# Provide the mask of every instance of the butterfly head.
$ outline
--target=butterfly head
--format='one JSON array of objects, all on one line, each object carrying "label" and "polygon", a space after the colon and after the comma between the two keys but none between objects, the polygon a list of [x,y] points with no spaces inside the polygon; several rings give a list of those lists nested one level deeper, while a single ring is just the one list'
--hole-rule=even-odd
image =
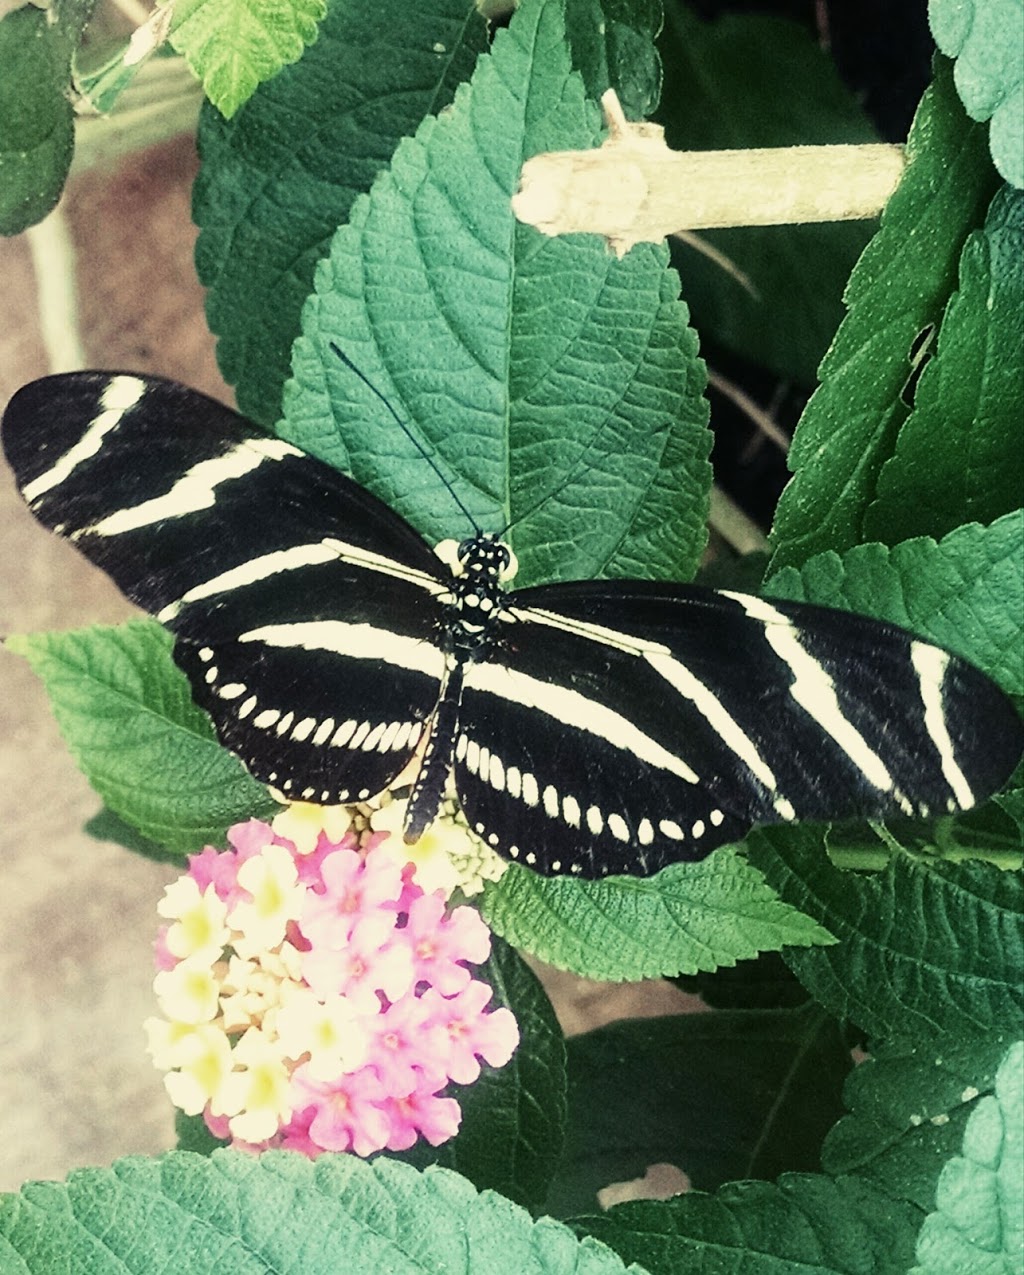
[{"label": "butterfly head", "polygon": [[493,534],[481,532],[460,542],[452,540],[443,541],[436,546],[435,552],[449,566],[454,577],[474,580],[490,580],[505,584],[514,577],[518,569],[518,563],[515,555],[506,543]]}]

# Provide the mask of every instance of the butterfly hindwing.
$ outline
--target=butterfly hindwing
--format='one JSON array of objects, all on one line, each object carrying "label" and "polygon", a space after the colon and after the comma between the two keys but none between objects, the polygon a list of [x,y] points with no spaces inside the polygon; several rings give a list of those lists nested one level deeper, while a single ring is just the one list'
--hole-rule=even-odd
[{"label": "butterfly hindwing", "polygon": [[544,873],[574,872],[586,877],[618,871],[650,873],[675,860],[699,858],[758,822],[941,814],[968,806],[1002,782],[1022,736],[1019,721],[1003,693],[967,663],[893,626],[822,608],[680,586],[609,582],[549,586],[513,593],[495,664],[471,666],[466,675],[456,752],[456,783],[468,819],[486,839]]}]

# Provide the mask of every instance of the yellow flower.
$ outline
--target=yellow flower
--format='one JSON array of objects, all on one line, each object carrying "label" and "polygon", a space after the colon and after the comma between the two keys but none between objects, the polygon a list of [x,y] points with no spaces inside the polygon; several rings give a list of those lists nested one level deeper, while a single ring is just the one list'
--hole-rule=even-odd
[{"label": "yellow flower", "polygon": [[217,1015],[220,984],[213,970],[205,963],[190,959],[182,961],[172,969],[159,972],[154,979],[154,988],[160,1008],[169,1019],[180,1023],[197,1024],[212,1021]]},{"label": "yellow flower", "polygon": [[188,876],[182,876],[165,888],[164,896],[156,906],[160,915],[173,921],[168,930],[165,941],[168,952],[180,959],[190,958],[212,965],[219,957],[229,937],[225,923],[226,905],[219,898],[212,883],[201,894],[195,880]]},{"label": "yellow flower", "polygon": [[316,848],[321,831],[325,832],[330,842],[339,844],[352,829],[352,812],[348,806],[322,806],[310,803],[292,802],[276,815],[271,825],[276,834],[293,842],[299,855],[310,855]]},{"label": "yellow flower", "polygon": [[238,869],[237,884],[253,896],[251,902],[241,901],[234,906],[228,918],[232,931],[232,945],[241,956],[250,956],[277,947],[284,939],[288,920],[298,920],[306,890],[298,881],[297,872],[291,851],[282,846],[272,844],[264,847],[259,854],[247,859]]},{"label": "yellow flower", "polygon": [[291,1106],[288,1098],[290,1073],[279,1046],[258,1028],[249,1028],[237,1043],[233,1052],[233,1061],[242,1068],[225,1077],[215,1105],[211,1107],[214,1114],[230,1115],[229,1128],[234,1137],[249,1143],[258,1143],[273,1136],[291,1116]]},{"label": "yellow flower", "polygon": [[222,1029],[212,1024],[203,1024],[194,1028],[179,1041],[177,1050],[180,1070],[170,1071],[164,1076],[164,1083],[172,1102],[189,1115],[199,1115],[209,1102],[215,1114],[232,1114],[228,1104],[234,1095],[225,1093],[225,1085],[232,1075],[233,1062],[230,1041]]},{"label": "yellow flower", "polygon": [[304,1055],[309,1054],[309,1070],[314,1079],[330,1081],[363,1065],[369,1051],[369,1037],[364,1028],[356,1024],[357,1010],[345,996],[336,996],[326,1003],[319,1000],[312,991],[302,988],[289,997],[276,1016],[276,1028],[284,1056],[297,1063]]}]

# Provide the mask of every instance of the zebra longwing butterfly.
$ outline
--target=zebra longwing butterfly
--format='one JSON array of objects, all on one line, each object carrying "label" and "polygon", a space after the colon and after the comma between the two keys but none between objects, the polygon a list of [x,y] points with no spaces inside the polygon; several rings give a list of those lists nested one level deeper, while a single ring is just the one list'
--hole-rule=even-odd
[{"label": "zebra longwing butterfly", "polygon": [[757,823],[849,817],[928,816],[969,808],[1006,781],[1024,746],[1022,723],[1006,695],[969,663],[896,627],[843,612],[682,585],[622,580],[556,584],[505,591],[512,553],[499,538],[479,533],[462,542],[448,565],[401,517],[353,481],[193,390],[168,381],[130,374],[87,372],[44,378],[16,393],[3,418],[5,450],[32,513],[106,571],[129,598],[152,613],[175,635],[174,656],[224,742],[256,777],[291,798],[329,804],[361,801],[382,791],[424,747],[405,828],[413,841],[436,815],[451,771],[467,821],[497,852],[546,874],[650,874],[675,861],[698,859]]}]

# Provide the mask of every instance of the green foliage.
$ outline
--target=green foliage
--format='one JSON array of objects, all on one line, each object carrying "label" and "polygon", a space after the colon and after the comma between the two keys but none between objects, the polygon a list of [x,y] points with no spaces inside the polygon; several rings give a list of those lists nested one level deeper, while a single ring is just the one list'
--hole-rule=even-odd
[{"label": "green foliage", "polygon": [[70,165],[73,147],[73,110],[65,94],[71,71],[59,29],[48,24],[46,12],[28,5],[7,14],[0,22],[0,234],[14,235],[43,218],[58,201]]},{"label": "green foliage", "polygon": [[509,537],[521,563],[517,585],[599,575],[688,577],[703,551],[710,470],[703,366],[664,250],[645,246],[618,261],[593,237],[546,238],[515,221],[510,203],[524,156],[543,150],[591,146],[598,122],[567,52],[559,4],[524,5],[443,116],[428,120],[397,148],[391,168],[355,205],[318,270],[293,355],[294,380],[285,386],[283,436],[370,487],[433,541],[471,530],[459,521],[451,496],[435,479],[425,481],[423,457],[408,433],[342,364],[330,345],[337,344],[384,395],[435,460],[480,526],[496,530],[513,523]]},{"label": "green foliage", "polygon": [[7,647],[27,659],[46,686],[58,724],[76,761],[110,809],[149,839],[178,854],[201,848],[207,842],[223,844],[224,832],[234,822],[267,813],[273,807],[264,788],[250,777],[239,761],[218,745],[208,716],[194,705],[186,678],[170,661],[171,639],[164,629],[151,620],[118,626],[8,638]]},{"label": "green foliage", "polygon": [[996,1076],[994,1094],[982,1098],[972,1112],[964,1132],[962,1153],[947,1162],[939,1179],[936,1210],[926,1218],[917,1242],[918,1263],[911,1275],[952,1275],[966,1271],[995,1275],[1017,1270],[1024,1250],[1024,1230],[1020,1194],[1024,1171],[1024,1042],[1016,1041],[1006,1052]]},{"label": "green foliage", "polygon": [[597,1190],[611,1183],[642,1177],[648,1165],[667,1162],[684,1168],[693,1188],[711,1190],[734,1178],[772,1178],[787,1170],[818,1169],[822,1138],[841,1113],[840,1088],[852,1062],[837,1024],[817,1009],[700,1013],[613,1023],[569,1041],[569,1135],[561,1168],[546,1207],[557,1217],[595,1209]]},{"label": "green foliage", "polygon": [[327,0],[190,0],[176,5],[171,25],[171,44],[185,57],[213,104],[229,119],[252,94],[257,86],[300,57],[305,47],[316,39],[318,21],[324,16]]},{"label": "green foliage", "polygon": [[[813,554],[828,549],[841,551],[866,539],[865,519],[878,493],[879,473],[892,455],[909,410],[902,396],[912,371],[915,346],[921,335],[939,324],[956,281],[956,272],[966,238],[981,221],[998,183],[988,161],[983,131],[967,119],[954,91],[949,63],[938,61],[935,80],[922,100],[907,145],[908,164],[903,180],[884,210],[880,227],[851,275],[845,295],[848,312],[819,371],[821,383],[800,420],[788,459],[795,476],[782,495],[772,532],[775,568],[802,563]],[[970,376],[969,363],[956,375]]]},{"label": "green foliage", "polygon": [[958,92],[971,119],[982,121],[991,119],[990,142],[992,160],[1002,176],[1017,188],[1024,186],[1024,10],[1018,0],[929,0],[929,21],[938,49],[956,61],[955,80]]},{"label": "green foliage", "polygon": [[985,1095],[993,1093],[996,1071],[1006,1049],[1008,1037],[994,1034],[945,1039],[940,1043],[920,1041],[871,1043],[871,1057],[849,1074],[842,1096],[850,1114],[841,1119],[825,1140],[821,1158],[823,1170],[834,1176],[858,1174],[895,1198],[908,1201],[926,1213],[935,1207],[937,1180],[944,1164],[959,1151],[967,1122]]},{"label": "green foliage", "polygon": [[742,1271],[746,1275],[871,1275],[904,1275],[913,1256],[914,1239],[920,1216],[909,1206],[893,1202],[870,1185],[855,1178],[835,1181],[826,1177],[807,1174],[785,1174],[775,1183],[752,1181],[728,1183],[713,1195],[691,1192],[668,1201],[622,1204],[600,1218],[586,1217],[573,1223],[578,1233],[596,1236],[628,1261],[641,1263],[653,1275],[717,1275],[723,1271]]},{"label": "green foliage", "polygon": [[66,1185],[33,1182],[18,1195],[0,1196],[0,1269],[34,1273],[89,1270],[90,1275],[121,1275],[125,1271],[179,1271],[194,1275],[253,1275],[268,1271],[302,1271],[304,1275],[338,1275],[338,1271],[463,1271],[478,1275],[612,1275],[625,1269],[615,1254],[591,1239],[576,1240],[568,1229],[548,1218],[534,1223],[523,1210],[494,1192],[481,1193],[452,1171],[430,1168],[423,1173],[382,1157],[370,1165],[355,1157],[326,1155],[313,1163],[296,1155],[272,1152],[260,1158],[221,1150],[208,1157],[179,1150],[157,1159],[125,1158],[109,1169],[83,1169],[70,1174]]},{"label": "green foliage", "polygon": [[1021,314],[1024,309],[1024,192],[1002,187],[992,201],[983,227],[969,234],[961,255],[959,287],[945,309],[934,356],[926,363],[914,396],[914,408],[899,432],[893,452],[879,473],[876,499],[865,513],[864,534],[894,541],[921,534],[940,536],[967,521],[987,522],[1020,506],[1024,485],[1024,449],[1021,445],[1021,404],[1024,399],[1024,365],[1005,355],[1020,339]]},{"label": "green foliage", "polygon": [[758,951],[832,942],[828,929],[782,902],[738,853],[724,847],[700,862],[673,864],[651,878],[617,877],[591,881],[542,877],[514,864],[484,894],[480,911],[489,925],[509,942],[558,967],[593,978],[623,981],[709,970],[755,956]]},{"label": "green foliage", "polygon": [[[366,191],[401,137],[413,132],[425,113],[449,106],[457,84],[470,75],[477,54],[485,47],[486,26],[465,0],[383,6],[374,0],[331,5],[317,40],[300,61],[261,87],[229,123],[214,107],[203,108],[198,137],[202,166],[193,191],[193,215],[201,230],[196,250],[197,271],[207,289],[207,318],[219,338],[218,359],[226,379],[235,386],[239,409],[269,428],[277,419],[302,305],[312,287],[314,268],[359,193]],[[326,122],[311,130],[310,119]]]},{"label": "green foliage", "polygon": [[848,1018],[874,1036],[904,1040],[946,1034],[953,1040],[982,1031],[1013,1030],[1024,1008],[1020,971],[1024,963],[1024,903],[1019,876],[982,862],[952,864],[936,859],[929,863],[897,853],[884,871],[869,875],[836,869],[828,859],[825,838],[810,825],[799,828],[762,829],[748,837],[749,857],[782,899],[826,925],[839,941],[834,946],[786,950],[786,960],[816,1001],[840,1018]]},{"label": "green foliage", "polygon": [[[875,132],[825,54],[796,22],[751,14],[727,14],[712,24],[702,21],[680,0],[667,0],[666,25],[659,44],[675,90],[666,97],[657,115],[672,149],[705,150],[876,142]],[[725,255],[749,282],[745,283],[690,245],[680,244],[676,252],[686,298],[698,330],[780,375],[809,385],[842,317],[842,290],[872,228],[863,222],[828,223],[699,231],[698,237]]]}]

